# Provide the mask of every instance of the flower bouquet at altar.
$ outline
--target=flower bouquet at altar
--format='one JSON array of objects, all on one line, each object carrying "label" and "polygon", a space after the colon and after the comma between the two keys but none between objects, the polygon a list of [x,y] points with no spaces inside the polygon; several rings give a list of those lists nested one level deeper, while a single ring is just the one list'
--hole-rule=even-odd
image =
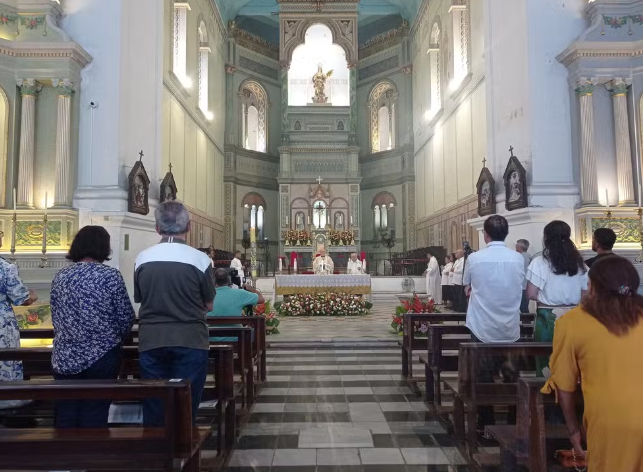
[{"label": "flower bouquet at altar", "polygon": [[280,315],[285,316],[363,316],[368,314],[373,305],[358,295],[339,293],[320,293],[316,294],[299,294],[290,296],[281,303],[274,305]]},{"label": "flower bouquet at altar", "polygon": [[285,245],[288,246],[293,246],[297,244],[298,240],[298,235],[299,237],[298,231],[294,230],[288,230],[286,234],[285,241]]},{"label": "flower bouquet at altar", "polygon": [[298,239],[301,246],[304,246],[311,245],[310,240],[310,234],[305,230],[300,230],[298,233]]},{"label": "flower bouquet at altar", "polygon": [[271,301],[267,300],[265,303],[256,305],[253,309],[253,316],[262,316],[266,318],[266,335],[279,334],[278,326],[280,325],[280,321],[277,317],[275,313],[271,311],[272,309]]},{"label": "flower bouquet at altar", "polygon": [[[395,333],[401,336],[403,333],[403,317],[405,313],[440,313],[439,309],[435,309],[435,301],[431,298],[423,302],[415,293],[412,300],[403,300],[400,306],[396,306],[396,313],[392,317],[391,327]],[[415,331],[415,337],[426,337],[428,330],[428,322],[417,322],[414,327]]]},{"label": "flower bouquet at altar", "polygon": [[331,241],[331,245],[336,246],[340,245],[341,241],[342,241],[341,234],[339,231],[334,230],[330,230],[329,233],[329,240]]},{"label": "flower bouquet at altar", "polygon": [[354,234],[350,231],[342,231],[340,235],[341,240],[343,241],[344,245],[349,245],[353,244],[354,238]]}]

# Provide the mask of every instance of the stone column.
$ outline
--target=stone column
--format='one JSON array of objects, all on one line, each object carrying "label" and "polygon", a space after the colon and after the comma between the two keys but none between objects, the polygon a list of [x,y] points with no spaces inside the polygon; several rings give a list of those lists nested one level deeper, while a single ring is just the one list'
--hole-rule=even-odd
[{"label": "stone column", "polygon": [[71,97],[74,92],[73,85],[69,79],[60,80],[56,79],[52,81],[52,85],[58,89],[58,104],[57,123],[56,146],[55,162],[56,166],[56,179],[54,205],[58,207],[71,207],[72,202],[70,182],[72,178],[70,166],[71,166]]},{"label": "stone column", "polygon": [[357,63],[349,63],[349,79],[350,115],[349,138],[349,146],[357,146]]},{"label": "stone column", "polygon": [[35,79],[19,79],[17,83],[21,90],[22,102],[20,137],[19,171],[18,182],[18,194],[17,198],[19,206],[33,208],[34,204],[33,199],[33,192],[35,145],[35,112],[36,96],[42,89],[42,85],[38,83]]},{"label": "stone column", "polygon": [[632,172],[630,136],[627,103],[627,97],[629,81],[622,78],[616,78],[606,84],[607,89],[612,92],[614,112],[615,134],[617,165],[618,191],[619,193],[619,205],[626,206],[635,204],[634,197],[633,176]]},{"label": "stone column", "polygon": [[288,75],[290,64],[289,60],[280,62],[281,98],[281,123],[282,145],[290,145],[290,139],[289,135],[290,129],[290,122],[288,114],[288,104],[289,96],[288,98],[289,88]]},{"label": "stone column", "polygon": [[581,153],[581,160],[580,164],[581,176],[580,182],[581,186],[581,203],[585,206],[598,205],[597,166],[594,151],[595,143],[594,134],[593,91],[596,83],[595,79],[581,78],[577,83],[576,93],[579,97],[580,109],[581,145],[580,149]]}]

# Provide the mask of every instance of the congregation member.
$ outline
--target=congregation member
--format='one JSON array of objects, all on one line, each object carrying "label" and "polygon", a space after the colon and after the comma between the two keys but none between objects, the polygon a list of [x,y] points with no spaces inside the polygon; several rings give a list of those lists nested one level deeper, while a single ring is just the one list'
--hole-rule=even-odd
[{"label": "congregation member", "polygon": [[442,294],[443,302],[447,308],[451,306],[452,296],[451,284],[452,280],[451,270],[453,266],[454,256],[450,254],[445,257],[445,265],[442,270],[441,282]]},{"label": "congregation member", "polygon": [[453,283],[452,284],[453,306],[453,310],[456,312],[462,313],[466,312],[467,300],[464,291],[463,280],[463,276],[466,259],[464,257],[464,249],[458,249],[455,253],[455,257],[456,259],[451,270]]},{"label": "congregation member", "polygon": [[[483,233],[487,247],[468,256],[463,281],[469,301],[466,318],[466,325],[471,332],[473,342],[492,343],[514,342],[520,339],[520,304],[525,273],[523,256],[505,246],[505,240],[509,231],[508,221],[500,215],[492,215],[484,222]],[[502,369],[505,382],[515,382],[517,374],[509,365],[503,365],[503,359],[481,359],[480,382],[493,383],[495,375]],[[493,408],[489,406],[480,406],[478,412],[478,431],[484,434],[484,427],[495,422]]]},{"label": "congregation member", "polygon": [[[521,254],[524,259],[524,263],[525,273],[526,274],[530,263],[531,263],[532,258],[528,251],[530,246],[530,242],[525,239],[519,239],[516,243],[515,248],[517,252]],[[520,308],[520,313],[529,313],[529,300],[526,293],[527,280],[525,279],[523,283],[523,291]]]},{"label": "congregation member", "polygon": [[357,253],[352,253],[348,262],[347,267],[347,274],[352,275],[363,274],[364,272],[362,261],[358,259]]},{"label": "congregation member", "polygon": [[[641,282],[636,268],[624,258],[615,256],[597,259],[589,273],[589,289],[580,306],[570,311],[557,321],[550,364],[551,374],[542,392],[549,393],[555,390],[566,421],[568,432],[575,454],[583,457],[582,436],[587,436],[587,459],[589,471],[643,472],[643,405],[641,401],[643,362],[643,298],[636,293]],[[583,394],[584,415],[582,428],[578,423],[575,405],[575,392],[580,386]]]},{"label": "congregation member", "polygon": [[439,263],[434,255],[430,252],[427,253],[428,265],[424,273],[426,280],[426,294],[433,299],[436,304],[442,304],[442,296],[441,279]]},{"label": "congregation member", "polygon": [[[542,255],[535,257],[530,264],[526,276],[528,298],[537,302],[537,314],[534,329],[534,340],[538,342],[552,342],[554,334],[555,321],[572,308],[579,304],[587,289],[588,283],[587,269],[581,255],[571,239],[571,228],[566,222],[555,220],[546,225],[544,229],[543,248]],[[548,365],[548,357],[536,357],[536,371],[538,376],[545,376]]]},{"label": "congregation member", "polygon": [[[0,257],[0,348],[20,348],[20,338],[18,324],[12,306],[29,306],[38,300],[37,294],[24,285],[19,275],[17,266]],[[0,381],[23,381],[23,371],[21,362],[9,361],[0,361]],[[0,401],[0,409],[16,408],[29,402],[20,400]],[[2,238],[5,234],[0,230],[0,246],[2,246]]]},{"label": "congregation member", "polygon": [[[186,208],[179,202],[167,201],[157,206],[155,211],[156,229],[161,237],[160,243],[141,252],[136,259],[134,281],[134,301],[141,304],[139,312],[139,358],[142,379],[185,379],[191,382],[192,408],[193,421],[199,406],[207,374],[209,344],[208,329],[205,319],[207,312],[212,311],[215,292],[212,280],[210,257],[186,244],[186,239],[190,229],[190,217]],[[157,399],[147,399],[143,404],[144,425],[149,426],[161,426],[164,422],[164,412],[162,402]]]},{"label": "congregation member", "polygon": [[[88,380],[117,379],[120,370],[123,344],[131,329],[135,315],[122,275],[118,270],[104,264],[111,256],[110,235],[102,226],[85,226],[78,232],[72,243],[67,257],[73,264],[60,270],[52,282],[50,300],[55,337],[53,342],[52,365],[55,380]],[[111,400],[66,400],[56,402],[55,413],[55,427],[60,428],[107,428]]]},{"label": "congregation member", "polygon": [[606,256],[613,255],[612,250],[617,238],[615,232],[610,228],[599,228],[595,230],[592,239],[592,250],[598,255],[585,261],[585,263],[590,270],[593,264],[598,260]]},{"label": "congregation member", "polygon": [[241,261],[241,251],[234,251],[234,256],[230,264],[230,269],[236,269],[238,276],[239,286],[245,283],[245,276],[244,267]]},{"label": "congregation member", "polygon": [[334,263],[330,257],[326,253],[326,249],[323,247],[319,249],[319,255],[315,259],[313,263],[313,270],[314,274],[319,275],[329,275],[334,273]]}]

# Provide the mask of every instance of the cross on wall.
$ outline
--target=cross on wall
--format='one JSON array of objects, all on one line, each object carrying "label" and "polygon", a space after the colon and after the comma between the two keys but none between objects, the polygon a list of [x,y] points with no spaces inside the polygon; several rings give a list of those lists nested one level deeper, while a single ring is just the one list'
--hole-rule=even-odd
[{"label": "cross on wall", "polygon": [[322,183],[324,179],[320,176],[315,180],[317,181],[320,186],[321,184]]}]

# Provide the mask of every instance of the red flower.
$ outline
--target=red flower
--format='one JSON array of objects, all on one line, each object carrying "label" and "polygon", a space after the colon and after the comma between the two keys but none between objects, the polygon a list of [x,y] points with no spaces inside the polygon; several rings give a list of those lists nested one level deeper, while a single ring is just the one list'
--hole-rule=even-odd
[{"label": "red flower", "polygon": [[9,23],[8,22],[8,17],[4,16],[0,16],[0,23],[5,24]]},{"label": "red flower", "polygon": [[34,313],[29,313],[27,316],[27,322],[31,324],[37,323],[39,319],[38,320],[38,315]]}]

